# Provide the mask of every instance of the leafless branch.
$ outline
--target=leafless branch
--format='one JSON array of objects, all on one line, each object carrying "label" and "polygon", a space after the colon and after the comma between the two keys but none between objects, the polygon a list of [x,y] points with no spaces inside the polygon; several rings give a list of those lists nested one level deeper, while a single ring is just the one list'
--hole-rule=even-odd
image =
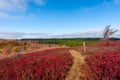
[{"label": "leafless branch", "polygon": [[109,39],[110,35],[111,36],[119,30],[110,29],[110,26],[112,25],[107,25],[104,30],[104,31],[103,35],[104,39]]}]

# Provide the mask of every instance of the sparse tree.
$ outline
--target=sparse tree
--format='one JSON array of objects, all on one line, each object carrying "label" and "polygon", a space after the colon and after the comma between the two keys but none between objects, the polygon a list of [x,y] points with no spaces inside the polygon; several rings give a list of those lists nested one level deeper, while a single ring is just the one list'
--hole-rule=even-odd
[{"label": "sparse tree", "polygon": [[104,30],[103,36],[104,40],[109,40],[110,36],[111,36],[116,32],[119,30],[115,30],[110,28],[111,26],[112,25],[107,25]]}]

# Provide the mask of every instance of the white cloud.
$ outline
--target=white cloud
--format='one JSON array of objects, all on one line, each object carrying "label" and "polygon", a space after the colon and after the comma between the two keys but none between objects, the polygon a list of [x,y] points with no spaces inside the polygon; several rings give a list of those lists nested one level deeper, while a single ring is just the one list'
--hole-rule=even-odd
[{"label": "white cloud", "polygon": [[[0,19],[1,17],[4,18],[17,17],[15,18],[19,17],[17,18],[21,17],[19,15],[25,13],[27,11],[29,2],[32,2],[36,5],[43,5],[44,4],[44,0],[0,0]],[[16,16],[14,16],[15,14]],[[13,14],[14,14],[14,15],[13,16]],[[16,15],[16,14],[17,14],[18,15]],[[21,16],[22,16],[23,15],[21,15]]]},{"label": "white cloud", "polygon": [[13,32],[0,32],[0,38],[7,39],[19,39],[26,34],[23,33]]},{"label": "white cloud", "polygon": [[27,7],[28,2],[32,2],[39,5],[43,5],[44,3],[44,1],[42,0],[0,0],[0,10],[3,11],[14,11],[18,10],[16,11],[21,10],[25,10]]},{"label": "white cloud", "polygon": [[25,10],[26,8],[26,4],[27,0],[0,0],[0,11],[8,12],[12,12],[21,10]]},{"label": "white cloud", "polygon": [[[56,35],[54,35],[51,37],[56,38],[102,38],[103,36],[103,30],[86,30],[88,31],[83,31],[75,33],[67,34],[67,33]],[[115,37],[120,38],[120,32],[118,32],[112,36],[110,37]]]},{"label": "white cloud", "polygon": [[[5,39],[15,39],[30,38],[102,38],[103,36],[103,30],[88,30],[86,31],[79,32],[68,34],[70,33],[66,33],[55,35],[47,33],[29,33],[15,32],[0,32],[0,38]],[[111,37],[115,37],[120,38],[120,31],[116,33]]]},{"label": "white cloud", "polygon": [[83,31],[70,34],[62,34],[56,35],[53,37],[62,38],[91,38],[102,37],[102,35],[103,31],[101,30],[86,30],[88,31]]},{"label": "white cloud", "polygon": [[0,32],[0,38],[3,39],[16,39],[29,38],[47,38],[48,36],[48,34],[46,33],[29,33],[15,32]]}]

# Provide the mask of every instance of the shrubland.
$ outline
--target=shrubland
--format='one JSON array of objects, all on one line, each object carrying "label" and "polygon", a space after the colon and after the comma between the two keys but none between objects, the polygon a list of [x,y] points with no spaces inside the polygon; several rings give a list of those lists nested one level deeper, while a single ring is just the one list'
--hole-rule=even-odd
[{"label": "shrubland", "polygon": [[31,53],[23,55],[15,56],[13,58],[9,58],[1,60],[0,61],[0,80],[64,80],[67,75],[70,68],[72,64],[72,59],[73,59],[71,55],[69,53],[67,49],[51,49],[53,50],[48,50],[44,51]]}]

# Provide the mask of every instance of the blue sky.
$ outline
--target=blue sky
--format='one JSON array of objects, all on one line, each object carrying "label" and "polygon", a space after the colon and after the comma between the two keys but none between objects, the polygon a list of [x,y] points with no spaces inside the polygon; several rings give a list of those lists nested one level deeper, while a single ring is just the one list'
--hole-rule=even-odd
[{"label": "blue sky", "polygon": [[77,33],[85,31],[91,31],[103,30],[106,25],[111,24],[113,28],[118,29],[120,30],[120,6],[120,0],[0,0],[0,32],[11,32],[30,33],[43,33],[55,35],[60,34],[70,34]]}]

